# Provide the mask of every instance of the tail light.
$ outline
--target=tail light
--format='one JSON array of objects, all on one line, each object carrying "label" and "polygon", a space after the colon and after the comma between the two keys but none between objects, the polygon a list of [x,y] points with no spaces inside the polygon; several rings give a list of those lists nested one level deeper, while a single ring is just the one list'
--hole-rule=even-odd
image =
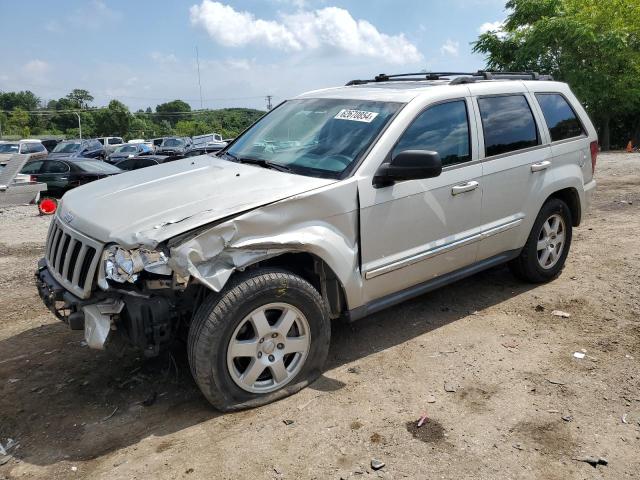
[{"label": "tail light", "polygon": [[30,175],[29,177],[29,181],[32,182],[37,182],[37,177],[33,175]]},{"label": "tail light", "polygon": [[595,173],[596,164],[598,155],[599,149],[598,141],[594,141],[590,143],[591,158],[592,168],[592,174]]}]

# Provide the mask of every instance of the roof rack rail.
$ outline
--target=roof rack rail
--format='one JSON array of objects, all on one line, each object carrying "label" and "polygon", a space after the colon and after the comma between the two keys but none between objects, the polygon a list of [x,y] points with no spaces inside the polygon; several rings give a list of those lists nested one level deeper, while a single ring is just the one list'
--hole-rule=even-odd
[{"label": "roof rack rail", "polygon": [[378,75],[372,79],[364,80],[357,79],[349,81],[345,86],[360,85],[371,83],[399,81],[445,80],[450,79],[449,84],[453,85],[457,84],[472,83],[476,81],[497,80],[533,80],[548,81],[553,80],[552,75],[546,75],[531,71],[527,72],[516,72],[496,71],[480,70],[474,73],[456,72],[429,72],[409,73],[388,75],[383,73]]}]

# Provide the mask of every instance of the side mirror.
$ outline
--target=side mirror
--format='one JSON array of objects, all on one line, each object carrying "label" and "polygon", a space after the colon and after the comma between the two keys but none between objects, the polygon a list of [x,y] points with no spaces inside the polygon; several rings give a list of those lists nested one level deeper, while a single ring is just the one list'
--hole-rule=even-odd
[{"label": "side mirror", "polygon": [[419,150],[407,150],[399,153],[392,158],[390,162],[381,164],[373,179],[373,186],[377,188],[393,185],[395,182],[400,181],[431,178],[439,176],[442,170],[442,163],[438,153],[433,151]]}]

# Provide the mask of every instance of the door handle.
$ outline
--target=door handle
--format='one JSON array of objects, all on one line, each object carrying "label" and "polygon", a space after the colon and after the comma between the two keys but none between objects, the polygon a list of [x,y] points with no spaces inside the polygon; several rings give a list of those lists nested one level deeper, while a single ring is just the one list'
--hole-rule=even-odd
[{"label": "door handle", "polygon": [[551,162],[546,160],[541,162],[532,164],[531,167],[531,172],[536,172],[546,170],[551,164]]},{"label": "door handle", "polygon": [[451,192],[453,196],[463,193],[472,191],[478,188],[479,184],[477,181],[471,181],[464,184],[453,186]]}]

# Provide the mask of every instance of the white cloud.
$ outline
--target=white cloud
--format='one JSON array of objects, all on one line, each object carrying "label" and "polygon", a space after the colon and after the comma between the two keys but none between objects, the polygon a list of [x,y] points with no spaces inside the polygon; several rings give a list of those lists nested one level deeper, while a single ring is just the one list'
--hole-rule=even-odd
[{"label": "white cloud", "polygon": [[151,59],[158,63],[163,64],[173,64],[178,62],[177,57],[172,53],[164,53],[155,51],[150,54]]},{"label": "white cloud", "polygon": [[452,39],[447,39],[440,49],[442,55],[449,56],[459,56],[459,42],[451,40]]},{"label": "white cloud", "polygon": [[44,74],[50,69],[50,65],[46,62],[38,59],[34,59],[26,63],[23,67],[24,72],[28,75],[39,76]]},{"label": "white cloud", "polygon": [[210,0],[203,0],[200,5],[193,5],[190,10],[191,22],[194,26],[203,27],[215,41],[223,45],[231,47],[238,47],[252,44],[263,45],[271,48],[288,52],[319,51],[338,51],[352,55],[386,59],[387,62],[400,64],[422,61],[423,57],[419,50],[401,34],[397,35],[389,35],[379,32],[376,27],[367,21],[354,19],[346,9],[330,7],[309,11],[302,11],[292,14],[281,14],[279,21],[259,19],[249,12],[236,10],[230,6]]},{"label": "white cloud", "polygon": [[496,21],[494,22],[486,22],[481,25],[478,29],[478,34],[482,34],[486,33],[490,31],[500,31],[504,25],[504,21]]}]

